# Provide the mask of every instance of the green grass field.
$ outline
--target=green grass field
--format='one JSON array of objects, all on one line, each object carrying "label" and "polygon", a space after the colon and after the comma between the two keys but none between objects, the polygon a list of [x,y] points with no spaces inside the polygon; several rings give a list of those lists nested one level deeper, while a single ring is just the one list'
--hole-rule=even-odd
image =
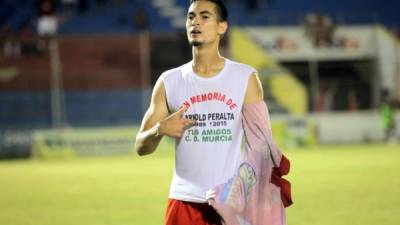
[{"label": "green grass field", "polygon": [[[169,186],[173,168],[172,142],[164,142],[157,153],[141,158],[137,156],[104,158],[85,158],[54,160],[30,160],[0,161],[0,225],[152,225],[162,225]],[[335,146],[286,151],[285,154],[292,160],[292,170],[289,178],[292,183],[294,205],[287,210],[288,225],[400,225],[400,147],[379,145],[358,146]]]}]

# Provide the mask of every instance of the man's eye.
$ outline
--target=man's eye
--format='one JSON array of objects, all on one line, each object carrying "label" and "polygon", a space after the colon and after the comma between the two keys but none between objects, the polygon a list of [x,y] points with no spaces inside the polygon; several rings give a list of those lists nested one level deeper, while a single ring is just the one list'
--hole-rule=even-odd
[{"label": "man's eye", "polygon": [[201,17],[204,19],[208,19],[210,17],[206,16]]}]

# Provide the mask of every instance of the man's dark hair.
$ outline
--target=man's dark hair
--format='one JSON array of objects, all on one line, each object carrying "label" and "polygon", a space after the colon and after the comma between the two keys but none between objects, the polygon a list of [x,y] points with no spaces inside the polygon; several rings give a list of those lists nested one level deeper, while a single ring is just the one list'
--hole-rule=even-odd
[{"label": "man's dark hair", "polygon": [[[216,6],[219,22],[227,22],[228,17],[228,13],[227,9],[223,0],[203,0],[206,1],[213,2]],[[197,1],[201,1],[199,0],[190,0],[190,4],[191,4]]]}]

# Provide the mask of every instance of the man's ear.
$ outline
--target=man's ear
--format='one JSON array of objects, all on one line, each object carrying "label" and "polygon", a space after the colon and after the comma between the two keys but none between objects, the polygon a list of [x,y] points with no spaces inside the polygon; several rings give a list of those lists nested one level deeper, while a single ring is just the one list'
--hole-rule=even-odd
[{"label": "man's ear", "polygon": [[228,24],[225,20],[225,22],[219,22],[218,29],[218,33],[221,37],[224,36],[224,35],[226,32],[228,28]]}]

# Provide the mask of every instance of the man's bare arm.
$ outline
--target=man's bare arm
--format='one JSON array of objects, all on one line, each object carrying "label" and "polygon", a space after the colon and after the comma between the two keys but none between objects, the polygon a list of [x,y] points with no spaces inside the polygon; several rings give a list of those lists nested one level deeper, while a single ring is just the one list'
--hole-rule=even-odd
[{"label": "man's bare arm", "polygon": [[244,104],[256,103],[257,102],[263,101],[263,90],[262,85],[258,77],[257,73],[253,73],[250,77],[248,83],[246,91],[245,99],[244,100]]},{"label": "man's bare arm", "polygon": [[186,110],[183,108],[176,112],[168,116],[168,109],[166,99],[165,88],[162,80],[160,78],[156,84],[153,91],[150,105],[143,119],[141,127],[136,137],[135,148],[136,152],[140,155],[145,155],[153,153],[156,149],[162,137],[165,135],[172,137],[181,137],[186,129],[192,125],[193,125],[194,121],[181,118]]}]

